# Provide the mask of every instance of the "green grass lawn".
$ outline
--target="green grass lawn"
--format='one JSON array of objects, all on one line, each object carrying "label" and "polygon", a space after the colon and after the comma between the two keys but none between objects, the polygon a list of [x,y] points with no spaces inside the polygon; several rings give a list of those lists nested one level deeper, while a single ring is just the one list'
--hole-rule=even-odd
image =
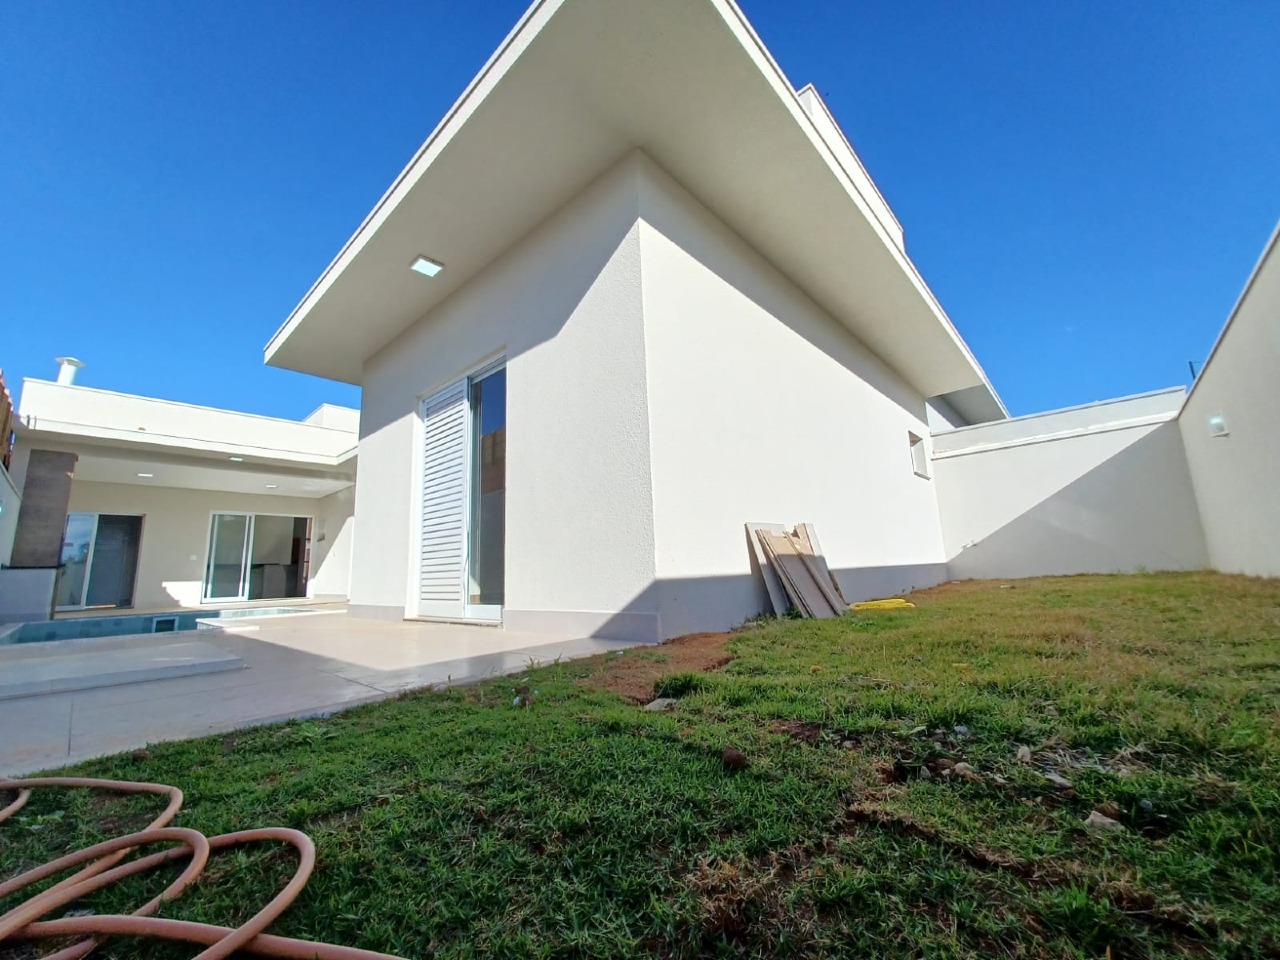
[{"label": "green grass lawn", "polygon": [[[307,889],[273,931],[422,957],[635,957],[734,956],[1017,957],[1277,956],[1280,934],[1280,582],[1194,574],[1062,578],[944,586],[917,596],[918,609],[825,621],[772,621],[733,635],[733,661],[716,673],[668,677],[658,685],[683,697],[672,714],[648,713],[587,681],[618,663],[616,657],[577,662],[447,692],[414,695],[333,718],[172,744],[77,767],[83,773],[181,785],[188,801],[176,824],[212,834],[272,823],[306,829],[319,844],[319,865]],[[0,831],[0,879],[42,858],[142,824],[156,803],[45,791]],[[287,856],[254,851],[219,858],[196,888],[163,915],[226,923],[253,913],[290,869]],[[192,955],[115,940],[98,955],[151,957]],[[123,910],[143,899],[140,889],[99,899],[98,910]],[[1121,830],[1089,832],[1082,823],[1096,809],[1123,823]],[[734,773],[721,761],[726,745],[745,751],[750,765]],[[538,693],[532,706],[512,704],[525,682]],[[664,657],[662,650],[637,650],[622,657]]]}]

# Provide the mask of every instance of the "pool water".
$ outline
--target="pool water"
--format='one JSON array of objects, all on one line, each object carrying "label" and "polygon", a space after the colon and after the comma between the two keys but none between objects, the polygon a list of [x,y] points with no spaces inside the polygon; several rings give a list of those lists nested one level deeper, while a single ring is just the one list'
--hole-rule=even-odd
[{"label": "pool water", "polygon": [[149,614],[106,617],[93,617],[31,622],[9,625],[0,625],[0,646],[141,634],[182,632],[198,629],[208,621],[308,613],[306,609],[295,607],[270,607],[246,609],[191,610]]}]

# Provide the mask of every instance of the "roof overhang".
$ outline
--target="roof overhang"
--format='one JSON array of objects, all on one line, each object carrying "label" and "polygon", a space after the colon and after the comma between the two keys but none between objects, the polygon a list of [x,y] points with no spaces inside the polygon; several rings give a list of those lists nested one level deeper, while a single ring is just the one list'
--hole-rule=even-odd
[{"label": "roof overhang", "polygon": [[21,429],[19,435],[20,446],[32,449],[69,452],[77,456],[73,479],[80,482],[108,483],[151,488],[173,488],[268,496],[303,498],[320,498],[354,487],[355,477],[351,474],[263,460],[235,463],[223,458],[178,453],[170,449],[145,448],[138,445],[113,445],[70,439],[64,434]]},{"label": "roof overhang", "polygon": [[[985,410],[1004,412],[980,367],[910,260],[885,229],[862,185],[854,180],[741,13],[729,0],[538,0],[516,27],[266,347],[269,364],[359,384],[364,362],[623,157],[641,149],[923,393],[929,397],[977,388],[989,395]],[[444,263],[444,272],[428,280],[408,268],[419,253]]]},{"label": "roof overhang", "polygon": [[19,448],[63,451],[78,454],[76,478],[82,480],[287,496],[324,496],[354,485],[358,442],[356,430],[335,428],[77,386],[27,379],[23,385],[17,428]]}]

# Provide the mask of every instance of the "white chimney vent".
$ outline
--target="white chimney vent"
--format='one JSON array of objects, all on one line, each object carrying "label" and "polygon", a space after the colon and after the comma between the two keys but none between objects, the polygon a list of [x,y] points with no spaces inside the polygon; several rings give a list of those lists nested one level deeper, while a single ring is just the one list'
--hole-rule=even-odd
[{"label": "white chimney vent", "polygon": [[59,365],[59,369],[57,379],[57,383],[61,385],[73,385],[78,369],[85,367],[84,363],[72,357],[60,357],[55,359]]}]

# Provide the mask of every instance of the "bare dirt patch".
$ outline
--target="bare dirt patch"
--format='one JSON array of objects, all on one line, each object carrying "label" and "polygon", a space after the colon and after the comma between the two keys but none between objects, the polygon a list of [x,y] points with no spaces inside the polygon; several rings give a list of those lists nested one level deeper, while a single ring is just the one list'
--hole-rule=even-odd
[{"label": "bare dirt patch", "polygon": [[789,736],[797,741],[811,744],[816,743],[823,738],[825,731],[821,724],[796,720],[774,722],[770,728],[775,732]]},{"label": "bare dirt patch", "polygon": [[622,656],[607,658],[604,668],[588,681],[591,687],[616,693],[634,703],[647,703],[653,699],[655,683],[663,677],[685,673],[705,673],[720,669],[734,658],[727,648],[731,633],[705,633],[672,639],[654,647],[629,650]]}]

